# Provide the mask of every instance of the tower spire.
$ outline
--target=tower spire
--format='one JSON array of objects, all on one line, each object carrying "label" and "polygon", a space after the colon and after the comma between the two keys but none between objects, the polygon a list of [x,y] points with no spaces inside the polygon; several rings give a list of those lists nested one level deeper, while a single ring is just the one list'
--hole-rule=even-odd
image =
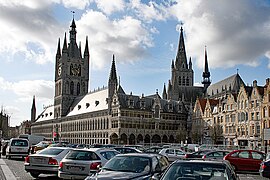
[{"label": "tower spire", "polygon": [[84,57],[87,56],[89,56],[89,52],[88,43],[88,36],[86,36],[86,41],[84,53]]},{"label": "tower spire", "polygon": [[35,96],[33,96],[33,101],[31,111],[31,122],[34,122],[36,118],[36,109],[35,100]]},{"label": "tower spire", "polygon": [[116,83],[117,83],[116,66],[115,68],[115,56],[113,53],[113,58],[110,74],[109,81]]},{"label": "tower spire", "polygon": [[62,51],[62,54],[67,52],[67,42],[66,37],[66,33],[65,31],[64,40]]},{"label": "tower spire", "polygon": [[204,67],[204,71],[202,75],[203,79],[202,84],[204,84],[204,93],[206,93],[208,87],[211,83],[210,76],[209,68],[208,67],[208,63],[207,54],[206,45],[205,47],[205,60]]},{"label": "tower spire", "polygon": [[58,44],[56,56],[59,58],[61,57],[61,53],[60,42],[60,37],[58,40]]},{"label": "tower spire", "polygon": [[186,69],[188,68],[186,54],[184,39],[183,30],[182,26],[181,24],[180,35],[178,47],[177,56],[176,55],[176,60],[175,65],[176,63],[176,68],[182,68]]}]

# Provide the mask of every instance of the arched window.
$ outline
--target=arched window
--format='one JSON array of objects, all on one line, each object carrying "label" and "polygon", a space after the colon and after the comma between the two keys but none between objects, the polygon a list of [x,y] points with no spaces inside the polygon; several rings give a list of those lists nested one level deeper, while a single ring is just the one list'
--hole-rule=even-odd
[{"label": "arched window", "polygon": [[70,67],[70,75],[72,75],[73,64],[71,64]]},{"label": "arched window", "polygon": [[70,84],[70,94],[73,95],[74,93],[74,84],[73,80]]},{"label": "arched window", "polygon": [[155,108],[154,116],[155,118],[159,118],[160,110],[159,105],[156,105]]},{"label": "arched window", "polygon": [[86,92],[85,87],[85,83],[83,81],[82,86],[82,93],[84,94]]},{"label": "arched window", "polygon": [[77,86],[77,95],[80,95],[80,83],[78,81]]},{"label": "arched window", "polygon": [[189,86],[189,78],[187,76],[186,81],[186,85]]},{"label": "arched window", "polygon": [[67,80],[66,84],[65,89],[66,92],[64,93],[69,94],[69,82]]},{"label": "arched window", "polygon": [[182,84],[182,80],[180,76],[179,77],[179,83],[180,87]]},{"label": "arched window", "polygon": [[59,82],[59,95],[61,95],[61,82]]}]

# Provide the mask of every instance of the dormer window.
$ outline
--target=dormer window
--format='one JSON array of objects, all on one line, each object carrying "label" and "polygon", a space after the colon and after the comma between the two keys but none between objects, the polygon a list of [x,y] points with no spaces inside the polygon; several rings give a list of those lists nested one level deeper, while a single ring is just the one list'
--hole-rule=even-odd
[{"label": "dormer window", "polygon": [[95,106],[99,105],[99,101],[96,100],[95,102]]},{"label": "dormer window", "polygon": [[143,100],[141,101],[140,102],[140,106],[143,110],[145,107],[145,101]]},{"label": "dormer window", "polygon": [[171,112],[173,110],[173,106],[170,102],[168,105],[168,110]]},{"label": "dormer window", "polygon": [[47,118],[48,114],[48,113],[46,113],[45,115]]},{"label": "dormer window", "polygon": [[78,105],[78,110],[80,110],[81,109],[81,105]]},{"label": "dormer window", "polygon": [[50,112],[50,116],[52,116],[52,114],[54,113]]},{"label": "dormer window", "polygon": [[90,103],[86,103],[86,107],[87,109],[90,105]]}]

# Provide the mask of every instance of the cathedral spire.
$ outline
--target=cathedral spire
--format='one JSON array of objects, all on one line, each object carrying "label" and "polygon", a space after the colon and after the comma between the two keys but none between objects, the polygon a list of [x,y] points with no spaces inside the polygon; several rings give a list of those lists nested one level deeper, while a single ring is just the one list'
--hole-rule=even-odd
[{"label": "cathedral spire", "polygon": [[87,56],[89,56],[89,52],[88,43],[88,36],[86,36],[86,41],[84,53],[84,57]]},{"label": "cathedral spire", "polygon": [[167,97],[166,86],[164,82],[163,93],[163,99],[167,99]]},{"label": "cathedral spire", "polygon": [[35,100],[35,96],[33,96],[33,99],[31,111],[31,122],[34,122],[36,118],[36,109]]},{"label": "cathedral spire", "polygon": [[210,76],[210,74],[208,66],[207,51],[205,46],[205,60],[204,67],[204,71],[202,75],[203,79],[202,84],[204,84],[204,91],[206,94],[206,91],[208,87],[211,83]]},{"label": "cathedral spire", "polygon": [[177,69],[181,68],[186,69],[188,68],[187,64],[187,60],[186,55],[185,47],[184,38],[182,25],[180,31],[180,36],[179,41],[177,54],[176,59],[175,65],[176,63],[176,68],[179,68]]},{"label": "cathedral spire", "polygon": [[115,61],[115,57],[113,53],[113,58],[110,74],[109,81],[110,82],[108,83],[113,82],[117,84],[117,77],[116,72]]}]

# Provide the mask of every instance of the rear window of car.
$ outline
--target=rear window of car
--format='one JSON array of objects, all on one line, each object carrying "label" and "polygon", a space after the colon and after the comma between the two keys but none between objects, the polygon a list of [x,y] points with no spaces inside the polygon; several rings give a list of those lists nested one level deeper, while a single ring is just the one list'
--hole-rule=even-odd
[{"label": "rear window of car", "polygon": [[103,151],[105,152],[100,152],[100,153],[105,159],[109,160],[115,156],[115,155],[120,154],[118,152],[114,151]]},{"label": "rear window of car", "polygon": [[57,155],[61,153],[61,152],[65,150],[63,149],[50,148],[46,148],[48,149],[45,149],[39,152],[39,154],[53,155]]},{"label": "rear window of car", "polygon": [[73,150],[64,158],[74,160],[100,160],[100,158],[95,152],[89,151],[85,151]]},{"label": "rear window of car", "polygon": [[12,140],[11,145],[11,146],[15,146],[26,147],[28,146],[28,142],[25,140]]},{"label": "rear window of car", "polygon": [[176,163],[171,166],[166,173],[162,179],[178,179],[183,178],[206,179],[217,179],[228,178],[228,171],[226,167],[227,166],[223,164],[205,163],[193,162],[195,163]]}]

